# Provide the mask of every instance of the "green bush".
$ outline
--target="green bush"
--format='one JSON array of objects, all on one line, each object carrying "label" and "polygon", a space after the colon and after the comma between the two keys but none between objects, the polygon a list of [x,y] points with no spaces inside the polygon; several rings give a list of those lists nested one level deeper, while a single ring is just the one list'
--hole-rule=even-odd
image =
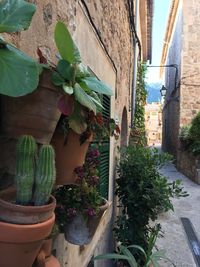
[{"label": "green bush", "polygon": [[180,140],[182,145],[182,148],[187,151],[192,152],[195,156],[200,155],[200,111],[194,118],[191,123],[192,124],[184,125],[181,129],[181,131],[179,137]]},{"label": "green bush", "polygon": [[118,172],[117,186],[116,193],[119,198],[120,205],[122,210],[121,215],[117,218],[115,230],[116,239],[124,245],[138,244],[146,250],[148,247],[148,239],[152,229],[149,225],[149,220],[155,220],[160,212],[163,211],[173,210],[173,206],[170,198],[185,196],[187,195],[181,186],[181,181],[177,180],[169,183],[166,177],[162,176],[159,172],[159,168],[172,159],[167,153],[159,153],[158,149],[153,149],[141,147],[129,147],[124,150],[117,170]]}]

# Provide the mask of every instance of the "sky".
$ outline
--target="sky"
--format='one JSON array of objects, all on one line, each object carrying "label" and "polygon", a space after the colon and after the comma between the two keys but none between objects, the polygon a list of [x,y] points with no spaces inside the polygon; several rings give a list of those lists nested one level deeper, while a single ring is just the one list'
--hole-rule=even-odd
[{"label": "sky", "polygon": [[[151,65],[160,65],[160,62],[162,53],[163,41],[164,39],[169,12],[172,0],[154,0],[154,8],[153,25],[152,46],[152,61]],[[148,70],[146,78],[146,82],[149,83],[154,83],[161,82],[159,76],[159,68],[148,68]]]}]

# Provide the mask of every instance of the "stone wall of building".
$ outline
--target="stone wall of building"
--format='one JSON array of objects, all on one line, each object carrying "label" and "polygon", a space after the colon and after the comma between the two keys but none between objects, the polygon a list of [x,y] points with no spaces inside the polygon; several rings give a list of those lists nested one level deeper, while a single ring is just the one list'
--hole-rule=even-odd
[{"label": "stone wall of building", "polygon": [[180,126],[184,125],[190,122],[191,120],[197,113],[200,109],[200,93],[199,95],[200,85],[199,81],[200,77],[200,52],[199,48],[200,30],[200,19],[199,15],[200,11],[200,2],[197,0],[192,1],[183,1],[183,36],[184,36],[183,40],[182,59],[181,89],[180,96],[181,94],[180,117]]},{"label": "stone wall of building", "polygon": [[[182,39],[181,37],[182,33],[182,13],[180,8],[176,21],[175,27],[172,35],[172,39],[169,45],[168,55],[167,58],[166,65],[170,65],[175,64],[178,70],[178,74],[176,78],[176,67],[165,67],[165,87],[167,88],[167,92],[163,109],[163,121],[162,142],[162,147],[164,151],[170,153],[176,157],[176,155],[179,143],[178,141],[179,129],[179,124],[180,102],[176,100],[178,100],[179,94],[179,88],[175,89],[178,85],[180,80],[181,72],[181,61]],[[176,93],[171,93],[174,91]]]},{"label": "stone wall of building", "polygon": [[195,157],[193,154],[186,151],[184,151],[181,149],[179,149],[177,155],[177,168],[185,175],[195,182],[199,184],[200,184],[200,159],[199,157]]},{"label": "stone wall of building", "polygon": [[[83,55],[84,62],[93,70],[98,77],[106,82],[113,88],[114,94],[111,101],[112,115],[118,119],[121,126],[122,115],[124,107],[126,107],[128,120],[124,125],[130,125],[130,114],[129,110],[130,100],[130,91],[132,80],[133,52],[133,48],[130,36],[129,21],[126,1],[122,0],[115,1],[99,0],[94,1],[90,0],[81,1],[75,0],[57,0],[53,1],[45,0],[29,0],[37,6],[37,11],[33,18],[30,28],[26,31],[19,33],[6,36],[19,48],[32,57],[37,58],[37,50],[38,46],[43,52],[43,53],[51,62],[56,63],[56,56],[57,50],[53,39],[55,26],[57,20],[61,20],[65,22],[72,35],[75,39],[80,50]],[[112,215],[112,206],[107,212],[106,212],[91,243],[87,246],[82,247],[70,245],[64,241],[63,237],[61,234],[55,243],[56,253],[61,262],[61,267],[76,266],[86,267],[93,255],[105,252],[112,229],[110,223]],[[15,141],[0,138],[0,170],[5,167],[8,172],[14,173],[15,165]],[[0,188],[7,183],[6,179],[2,179],[0,175]],[[86,29],[89,37],[86,41],[86,31],[80,31],[81,27]],[[106,266],[106,262],[103,263],[99,262],[96,266]],[[110,148],[114,148],[114,143],[112,143]],[[114,176],[112,171],[111,176]]]}]

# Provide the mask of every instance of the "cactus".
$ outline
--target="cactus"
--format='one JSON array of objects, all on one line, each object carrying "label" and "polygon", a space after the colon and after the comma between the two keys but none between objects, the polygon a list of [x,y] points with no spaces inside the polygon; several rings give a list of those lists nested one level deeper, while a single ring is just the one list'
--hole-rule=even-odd
[{"label": "cactus", "polygon": [[37,145],[33,137],[31,136],[25,135],[20,137],[18,143],[17,142],[16,159],[16,174],[15,179],[17,194],[16,200],[17,204],[19,204],[26,205],[30,203],[32,199],[32,193],[34,181],[34,163],[35,157],[37,150]]},{"label": "cactus", "polygon": [[55,168],[55,155],[53,147],[50,145],[43,145],[40,150],[39,153],[38,163],[37,165],[35,181],[35,182],[34,205],[38,206],[39,205],[43,205],[47,203],[49,199],[55,180],[56,173]]}]

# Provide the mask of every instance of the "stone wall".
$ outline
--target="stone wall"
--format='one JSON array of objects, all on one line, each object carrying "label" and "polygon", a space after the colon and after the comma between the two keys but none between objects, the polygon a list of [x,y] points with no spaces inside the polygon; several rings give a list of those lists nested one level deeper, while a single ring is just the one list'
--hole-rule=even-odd
[{"label": "stone wall", "polygon": [[[180,102],[176,100],[179,95],[179,88],[175,89],[180,81],[181,71],[181,59],[182,41],[181,37],[182,33],[182,14],[180,8],[178,13],[175,27],[172,35],[172,39],[170,45],[168,53],[166,65],[176,64],[178,69],[178,75],[176,79],[176,68],[172,67],[165,67],[165,86],[167,89],[167,93],[163,110],[163,120],[162,143],[162,147],[164,151],[170,153],[176,157],[178,146],[179,124]],[[172,95],[173,90],[176,92]]]},{"label": "stone wall", "polygon": [[179,149],[177,155],[177,166],[178,170],[182,172],[185,175],[198,184],[200,184],[200,158],[198,157],[196,157],[192,154],[186,151],[184,151],[181,149]]},{"label": "stone wall", "polygon": [[200,34],[200,19],[199,15],[200,11],[200,2],[197,0],[192,1],[183,1],[183,34],[184,38],[183,40],[182,63],[181,91],[180,121],[180,126],[184,125],[190,122],[191,120],[196,114],[200,109],[200,93],[199,95],[200,85],[199,81],[200,77],[200,64],[199,66],[200,56],[199,44]]},{"label": "stone wall", "polygon": [[[94,1],[92,0],[81,1],[75,0],[57,0],[53,1],[45,0],[41,1],[37,0],[28,1],[35,3],[37,7],[37,11],[33,18],[31,26],[27,31],[7,36],[15,45],[32,57],[37,58],[37,48],[39,47],[47,58],[54,63],[56,63],[56,56],[57,50],[53,38],[55,25],[57,20],[61,20],[65,22],[71,33],[77,42],[81,52],[83,52],[84,62],[102,79],[110,84],[116,94],[112,99],[112,116],[119,118],[119,124],[121,124],[123,110],[125,106],[127,111],[127,121],[124,125],[130,125],[130,114],[129,109],[130,93],[130,89],[132,81],[133,51],[133,47],[130,38],[129,22],[126,1],[122,0],[115,1],[99,0]],[[54,245],[57,249],[56,253],[61,262],[61,267],[68,266],[77,266],[86,267],[91,257],[95,254],[100,254],[106,250],[112,229],[110,223],[112,215],[112,206],[105,214],[98,228],[98,230],[91,244],[83,248],[67,244],[64,240],[61,234]],[[14,154],[15,148],[15,141],[0,138],[0,169],[5,167],[8,172],[14,173],[15,165],[15,158]],[[89,28],[87,28],[93,39],[89,38],[87,43],[85,40],[85,31],[80,32],[80,27],[86,26],[86,22],[80,19],[79,12],[85,15]],[[106,266],[106,262],[102,263],[98,262],[95,266]],[[0,177],[0,185],[6,183],[6,180]],[[112,180],[114,178],[112,170],[111,171]],[[111,150],[115,146],[111,143]],[[112,159],[115,156],[111,155]]]}]

